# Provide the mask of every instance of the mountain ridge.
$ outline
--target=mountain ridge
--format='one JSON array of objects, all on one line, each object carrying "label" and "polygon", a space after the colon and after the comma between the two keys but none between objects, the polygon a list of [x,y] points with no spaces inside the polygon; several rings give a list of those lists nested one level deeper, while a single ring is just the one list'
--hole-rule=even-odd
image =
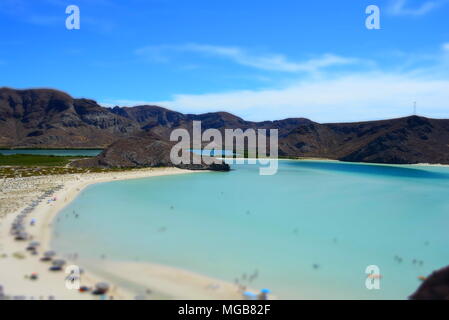
[{"label": "mountain ridge", "polygon": [[214,128],[223,131],[227,129],[279,129],[279,155],[289,157],[314,157],[357,162],[388,163],[436,163],[449,164],[449,119],[436,119],[414,116],[383,120],[339,123],[319,123],[301,117],[279,120],[255,122],[246,120],[225,111],[200,114],[187,114],[152,105],[107,108],[99,105],[96,101],[84,98],[77,99],[64,92],[52,89],[27,89],[19,90],[3,87],[0,91],[0,146],[16,148],[105,148],[118,141],[154,134],[167,142],[173,129],[184,128],[191,131],[192,121],[198,120],[202,122],[202,129]]}]

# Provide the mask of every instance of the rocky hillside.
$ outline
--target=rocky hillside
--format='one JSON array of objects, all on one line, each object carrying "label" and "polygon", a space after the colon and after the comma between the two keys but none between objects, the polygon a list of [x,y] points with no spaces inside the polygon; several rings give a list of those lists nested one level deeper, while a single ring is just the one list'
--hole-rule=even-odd
[{"label": "rocky hillside", "polygon": [[432,273],[421,285],[417,290],[417,291],[410,296],[410,299],[415,300],[449,300],[449,266],[446,267]]},{"label": "rocky hillside", "polygon": [[168,140],[172,128],[184,128],[191,129],[192,120],[201,120],[204,128],[264,128],[292,129],[302,123],[311,121],[304,119],[289,119],[281,121],[255,123],[247,121],[226,112],[209,113],[198,115],[184,114],[156,106],[144,106],[107,108],[100,106],[97,102],[87,99],[76,99],[63,92],[50,89],[40,89],[18,90],[7,88],[0,88],[0,147],[16,147],[47,148],[70,147],[75,148],[106,147],[119,138],[131,136],[141,132],[151,131]]},{"label": "rocky hillside", "polygon": [[354,162],[389,163],[405,164],[410,163],[449,163],[449,120],[440,120],[414,116],[389,120],[352,123],[324,124],[311,123],[299,126],[287,134],[280,137],[280,155],[321,157]]},{"label": "rocky hillside", "polygon": [[101,107],[94,101],[86,99],[74,99],[67,94],[59,91],[46,89],[24,90],[16,90],[5,88],[0,88],[0,146],[7,147],[57,147],[70,148],[105,147],[109,145],[120,137],[128,136],[140,131],[139,125],[133,121],[115,114],[108,109]]},{"label": "rocky hillside", "polygon": [[273,121],[256,122],[246,121],[227,112],[219,112],[196,115],[180,113],[156,106],[143,106],[106,108],[89,99],[75,99],[63,92],[47,89],[17,90],[6,88],[0,88],[0,147],[77,148],[103,148],[118,140],[154,133],[162,140],[167,141],[174,128],[185,128],[191,131],[193,120],[201,120],[203,129],[214,128],[222,131],[226,128],[279,129],[279,155],[297,157],[316,157],[361,162],[386,163],[442,163],[449,164],[449,120],[440,120],[414,116],[388,120],[350,123],[321,124],[302,118],[296,118]]},{"label": "rocky hillside", "polygon": [[[230,170],[229,165],[223,163],[215,164],[207,164],[203,162],[201,158],[192,153],[188,153],[187,159],[183,160],[189,160],[190,164],[182,164],[174,165],[170,159],[170,153],[174,142],[169,142],[150,132],[143,137],[132,137],[121,139],[115,142],[95,158],[79,160],[71,164],[77,167],[116,167],[120,168],[139,167],[176,167],[184,169],[199,170],[226,171]],[[198,159],[199,164],[194,164],[194,158]]]}]

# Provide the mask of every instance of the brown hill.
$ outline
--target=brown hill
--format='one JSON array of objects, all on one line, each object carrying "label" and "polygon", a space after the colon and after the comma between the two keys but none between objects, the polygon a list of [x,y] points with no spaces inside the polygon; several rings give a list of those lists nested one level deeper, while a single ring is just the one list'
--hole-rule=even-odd
[{"label": "brown hill", "polygon": [[404,164],[409,163],[449,163],[449,120],[440,120],[414,116],[388,120],[353,123],[323,124],[311,123],[307,125],[301,125],[279,139],[279,147],[281,155],[308,157],[320,157],[355,162],[390,163]]},{"label": "brown hill", "polygon": [[0,88],[0,146],[9,147],[32,147],[53,148],[58,147],[67,148],[106,147],[120,137],[128,136],[138,132],[140,128],[135,122],[119,116],[100,106],[94,100],[80,99],[74,99],[67,94],[59,91],[47,89],[17,90],[6,88]]}]

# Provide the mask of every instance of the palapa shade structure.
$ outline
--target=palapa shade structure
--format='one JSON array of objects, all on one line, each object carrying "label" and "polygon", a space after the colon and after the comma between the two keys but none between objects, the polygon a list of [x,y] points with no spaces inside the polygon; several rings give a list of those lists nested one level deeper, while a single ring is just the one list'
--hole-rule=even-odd
[{"label": "palapa shade structure", "polygon": [[41,244],[37,241],[31,241],[29,244],[30,247],[37,247]]},{"label": "palapa shade structure", "polygon": [[109,289],[109,284],[104,282],[100,282],[95,285],[95,289],[96,288],[94,292],[96,294],[102,294],[106,293]]},{"label": "palapa shade structure", "polygon": [[44,252],[44,257],[49,258],[51,258],[55,256],[56,254],[56,252],[51,250],[49,251]]},{"label": "palapa shade structure", "polygon": [[65,265],[66,263],[66,261],[62,259],[55,259],[57,260],[53,260],[52,264],[53,266],[57,266],[61,267]]}]

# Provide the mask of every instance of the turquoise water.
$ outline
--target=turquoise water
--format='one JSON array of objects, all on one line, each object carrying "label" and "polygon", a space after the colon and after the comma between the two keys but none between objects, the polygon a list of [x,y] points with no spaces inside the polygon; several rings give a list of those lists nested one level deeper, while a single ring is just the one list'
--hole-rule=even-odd
[{"label": "turquoise water", "polygon": [[7,155],[20,154],[43,155],[67,156],[96,156],[103,151],[99,149],[20,149],[4,150],[0,149],[0,154]]},{"label": "turquoise water", "polygon": [[233,151],[231,150],[219,150],[209,149],[205,149],[199,150],[201,149],[193,149],[189,151],[199,155],[210,156],[229,156],[234,155]]},{"label": "turquoise water", "polygon": [[[92,259],[106,253],[107,259],[150,261],[186,269],[229,281],[243,277],[257,271],[258,277],[248,285],[257,289],[268,287],[280,298],[341,299],[405,299],[420,285],[417,277],[449,264],[449,231],[449,168],[438,167],[383,166],[320,161],[279,161],[279,172],[273,176],[260,176],[256,165],[233,165],[234,170],[228,173],[200,173],[104,183],[90,186],[60,214],[53,245],[61,253],[79,252],[81,258]],[[380,284],[381,290],[367,290],[365,286],[365,267],[377,264],[383,277]],[[398,262],[395,256],[399,256],[403,262]],[[413,263],[414,258],[423,264]],[[79,218],[73,216],[74,209]]]}]

